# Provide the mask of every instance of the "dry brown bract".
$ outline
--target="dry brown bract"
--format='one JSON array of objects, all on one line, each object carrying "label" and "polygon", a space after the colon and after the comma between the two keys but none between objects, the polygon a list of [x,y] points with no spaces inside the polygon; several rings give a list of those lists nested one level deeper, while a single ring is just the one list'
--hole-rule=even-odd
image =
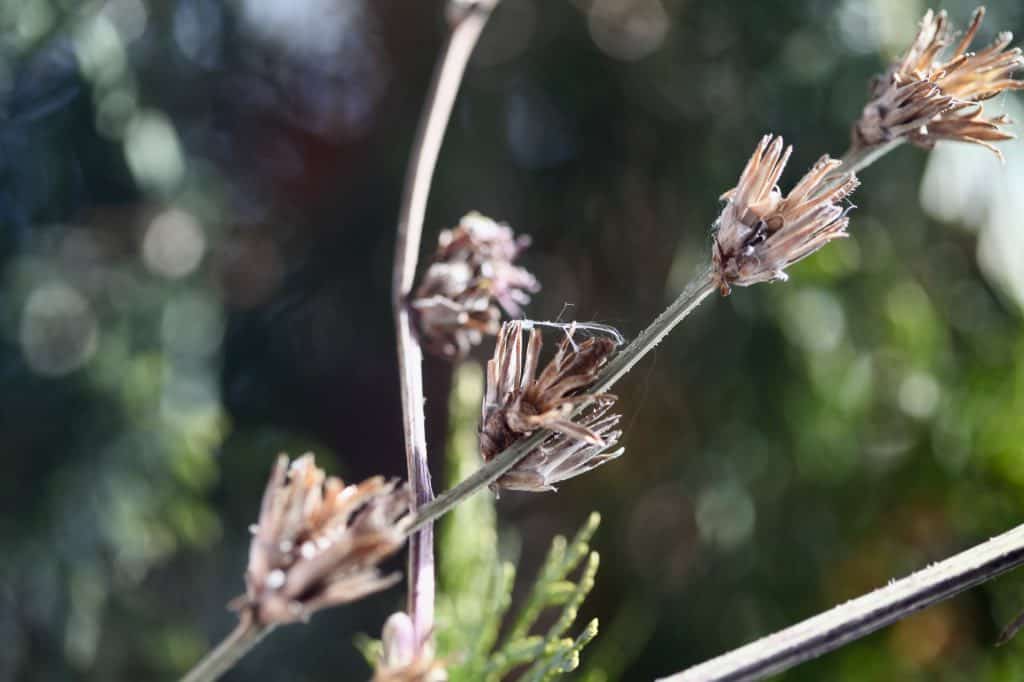
[{"label": "dry brown bract", "polygon": [[401,577],[397,574],[382,576],[377,567],[382,560],[398,551],[404,543],[409,497],[405,487],[376,476],[357,485],[346,485],[338,478],[328,477],[317,467],[311,454],[306,454],[290,464],[283,454],[277,460],[262,501],[259,522],[254,528],[246,577],[247,593],[233,604],[261,625],[280,624],[304,620],[317,610],[353,601],[390,586]]},{"label": "dry brown bract", "polygon": [[1011,32],[1000,33],[992,44],[977,53],[967,51],[978,31],[984,15],[984,8],[977,8],[972,17],[971,23],[948,57],[939,57],[953,42],[953,33],[945,12],[933,13],[930,9],[922,20],[919,31],[907,54],[872,83],[871,98],[853,129],[854,146],[874,146],[902,136],[921,147],[930,148],[940,139],[957,140],[981,145],[999,154],[991,143],[1013,138],[1002,128],[1012,122],[1005,116],[984,118],[981,103],[1004,91],[1024,88],[1024,82],[1012,79],[1013,74],[1024,66],[1020,48],[1007,49],[1013,37]]},{"label": "dry brown bract", "polygon": [[432,352],[449,357],[459,357],[481,342],[483,336],[498,333],[501,316],[498,305],[510,316],[517,316],[530,298],[529,294],[539,290],[539,284],[532,274],[512,263],[531,242],[526,235],[516,237],[511,229],[478,213],[470,213],[464,217],[457,228],[441,231],[437,251],[411,303],[424,346]]},{"label": "dry brown bract", "polygon": [[[575,330],[570,327],[555,356],[537,377],[543,337],[538,329],[532,329],[524,358],[522,340],[523,322],[504,323],[496,345],[494,356],[487,364],[487,386],[483,405],[480,438],[481,455],[487,462],[517,441],[542,428],[555,432],[493,485],[492,490],[506,489],[538,492],[555,490],[554,484],[581,474],[621,455],[624,450],[606,451],[616,444],[621,434],[617,427],[621,416],[609,413],[617,398],[610,394],[588,394],[585,389],[596,380],[598,372],[616,348],[615,341],[601,337],[590,337],[577,344],[572,338]],[[582,403],[589,403],[579,415],[572,414]]]},{"label": "dry brown bract", "polygon": [[435,658],[432,643],[428,642],[421,646],[417,645],[413,624],[409,616],[402,612],[391,614],[383,627],[381,657],[377,664],[372,682],[444,682],[449,679],[443,663]]},{"label": "dry brown bract", "polygon": [[728,295],[732,285],[747,286],[756,283],[787,279],[785,268],[816,251],[833,239],[847,237],[848,211],[840,205],[859,185],[853,173],[840,176],[838,180],[827,181],[826,177],[841,165],[839,161],[823,155],[786,197],[776,185],[792,151],[792,146],[783,149],[783,139],[769,134],[763,137],[744,170],[736,187],[722,195],[727,204],[716,222],[712,260],[714,277],[723,295]]}]

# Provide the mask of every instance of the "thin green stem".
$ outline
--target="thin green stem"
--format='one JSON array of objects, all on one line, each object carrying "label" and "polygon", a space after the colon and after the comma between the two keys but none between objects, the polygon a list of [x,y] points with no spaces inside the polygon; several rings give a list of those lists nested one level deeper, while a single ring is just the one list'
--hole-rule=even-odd
[{"label": "thin green stem", "polygon": [[181,682],[212,682],[218,679],[260,642],[275,627],[258,625],[247,612],[243,612],[238,624],[232,632],[215,648],[202,659],[182,678]]}]

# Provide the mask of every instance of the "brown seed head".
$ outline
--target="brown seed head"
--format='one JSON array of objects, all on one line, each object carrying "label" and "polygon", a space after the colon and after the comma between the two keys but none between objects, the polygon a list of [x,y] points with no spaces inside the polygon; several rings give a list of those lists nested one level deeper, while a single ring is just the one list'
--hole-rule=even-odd
[{"label": "brown seed head", "polygon": [[356,485],[345,485],[339,478],[329,477],[315,465],[313,454],[306,454],[290,463],[286,455],[279,455],[264,495],[258,524],[254,526],[246,578],[247,592],[233,604],[260,624],[289,623],[306,619],[317,610],[356,600],[394,584],[400,578],[398,574],[382,576],[377,568],[380,562],[400,549],[404,542],[409,496],[404,486],[375,477]]},{"label": "brown seed head", "polygon": [[425,347],[430,351],[449,357],[460,357],[482,341],[483,335],[495,335],[500,327],[500,306],[509,316],[517,316],[540,286],[533,275],[512,263],[531,242],[526,235],[516,237],[510,228],[478,213],[469,213],[455,229],[441,231],[437,251],[411,303]]},{"label": "brown seed head", "polygon": [[377,664],[372,682],[447,682],[448,676],[443,663],[435,658],[433,644],[429,641],[421,645],[417,644],[412,621],[408,615],[402,612],[398,612],[391,615],[384,625],[382,637],[382,655]]},{"label": "brown seed head", "polygon": [[[891,65],[887,72],[873,82],[870,100],[853,129],[854,145],[872,146],[903,136],[920,147],[931,148],[938,139],[950,139],[978,144],[1000,154],[991,143],[1013,137],[1001,128],[1012,123],[1006,116],[984,118],[981,103],[1004,91],[1024,88],[1024,82],[1012,79],[1013,74],[1024,67],[1024,59],[1019,48],[1008,49],[1013,37],[1009,32],[1000,33],[992,44],[976,53],[967,51],[978,32],[985,10],[980,6],[974,13],[967,29],[955,45],[953,32],[945,12],[927,12],[922,20],[917,36],[905,56]],[[944,54],[952,46],[952,53]]]},{"label": "brown seed head", "polygon": [[[480,446],[483,459],[488,461],[517,441],[542,428],[555,432],[491,487],[496,491],[501,488],[537,492],[554,490],[554,484],[581,474],[621,455],[623,450],[607,451],[617,443],[622,432],[617,429],[619,414],[607,414],[617,399],[611,394],[589,395],[585,389],[596,380],[599,371],[616,348],[615,341],[601,337],[590,337],[578,343],[573,340],[574,329],[570,327],[555,356],[537,376],[543,337],[538,329],[532,329],[524,357],[522,341],[523,322],[505,322],[498,339],[493,359],[488,362],[486,394],[482,408]],[[574,416],[575,408],[584,403],[588,403],[581,413]]]},{"label": "brown seed head", "polygon": [[824,155],[785,197],[776,185],[792,151],[792,147],[783,148],[783,139],[769,134],[764,136],[745,168],[736,187],[721,196],[727,203],[716,222],[712,258],[713,272],[723,295],[728,295],[731,285],[746,286],[756,283],[787,279],[785,268],[815,252],[831,240],[847,236],[848,212],[841,204],[859,185],[854,174],[846,174],[837,181],[828,182],[825,178],[842,164]]}]

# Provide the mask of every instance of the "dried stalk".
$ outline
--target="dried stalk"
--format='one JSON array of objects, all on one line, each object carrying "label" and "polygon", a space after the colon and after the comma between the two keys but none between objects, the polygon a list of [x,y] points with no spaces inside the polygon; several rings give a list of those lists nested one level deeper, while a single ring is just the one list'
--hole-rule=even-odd
[{"label": "dried stalk", "polygon": [[[624,375],[628,372],[676,326],[716,289],[710,270],[705,270],[688,284],[680,296],[625,348],[612,358],[602,371],[597,382],[589,391],[598,394],[606,392]],[[432,501],[417,509],[411,529],[416,530],[430,524],[472,495],[490,485],[511,469],[546,438],[548,433],[542,430],[508,448],[454,487],[438,496]],[[847,172],[860,170],[870,165],[899,145],[899,140],[875,146],[849,150],[842,158],[843,163],[835,173],[836,180]]]},{"label": "dried stalk", "polygon": [[248,612],[244,612],[234,630],[215,648],[202,659],[182,678],[181,682],[212,682],[222,676],[263,639],[272,630],[274,626],[260,626]]},{"label": "dried stalk", "polygon": [[[415,275],[428,196],[441,144],[467,63],[493,8],[493,2],[466,3],[453,1],[449,5],[450,32],[441,58],[435,71],[414,144],[402,198],[395,255],[392,300],[395,318],[403,414],[403,427],[409,483],[414,495],[413,509],[429,504],[433,498],[426,447],[421,347],[413,329],[408,303]],[[429,637],[433,624],[434,597],[435,589],[432,525],[422,524],[409,541],[409,593],[408,611],[413,621],[416,637],[421,643]]]},{"label": "dried stalk", "polygon": [[[621,351],[605,366],[593,388],[587,390],[597,394],[605,392],[663,339],[673,328],[693,311],[716,288],[709,271],[705,271],[691,283],[677,299],[629,345]],[[539,445],[550,434],[542,429],[527,438],[518,442],[505,450],[460,483],[417,511],[411,529],[415,530],[431,523],[472,495],[496,481]]]},{"label": "dried stalk", "polygon": [[1024,524],[997,537],[911,575],[800,623],[689,669],[665,678],[660,682],[736,682],[762,679],[789,669],[803,662],[817,657],[906,617],[917,611],[945,600],[1024,564]]}]

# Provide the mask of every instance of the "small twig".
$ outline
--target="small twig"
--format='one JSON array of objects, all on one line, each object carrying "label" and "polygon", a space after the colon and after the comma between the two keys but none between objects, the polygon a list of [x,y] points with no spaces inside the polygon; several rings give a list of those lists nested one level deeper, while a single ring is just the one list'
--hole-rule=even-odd
[{"label": "small twig", "polygon": [[802,662],[815,658],[906,617],[917,611],[950,598],[968,589],[993,579],[1003,573],[1024,564],[1024,524],[997,537],[911,575],[793,626],[682,672],[665,678],[660,682],[733,682],[759,680],[789,669]]},{"label": "small twig", "polygon": [[[400,213],[394,265],[393,296],[401,387],[403,426],[409,482],[414,495],[414,509],[430,503],[433,498],[426,447],[422,369],[422,352],[413,328],[407,301],[414,281],[428,197],[439,152],[465,68],[493,7],[493,3],[453,2],[449,3],[450,32],[441,58],[436,69],[417,133],[405,181]],[[409,541],[409,611],[419,643],[424,642],[432,631],[435,587],[432,525],[422,524]]]},{"label": "small twig", "polygon": [[212,682],[220,677],[232,667],[270,632],[274,628],[256,624],[249,612],[243,612],[236,627],[217,647],[212,650],[202,659],[182,678],[181,682]]},{"label": "small twig", "polygon": [[[602,371],[592,391],[596,394],[605,392],[661,341],[673,328],[693,311],[715,288],[710,271],[705,271],[688,285],[682,294],[632,342],[615,356]],[[431,523],[472,495],[491,484],[513,467],[548,436],[547,430],[540,431],[506,449],[457,485],[418,510],[411,529],[415,530]]]},{"label": "small twig", "polygon": [[898,138],[875,146],[853,146],[841,157],[842,165],[835,171],[839,174],[855,173],[864,169],[905,142],[903,138]]}]

